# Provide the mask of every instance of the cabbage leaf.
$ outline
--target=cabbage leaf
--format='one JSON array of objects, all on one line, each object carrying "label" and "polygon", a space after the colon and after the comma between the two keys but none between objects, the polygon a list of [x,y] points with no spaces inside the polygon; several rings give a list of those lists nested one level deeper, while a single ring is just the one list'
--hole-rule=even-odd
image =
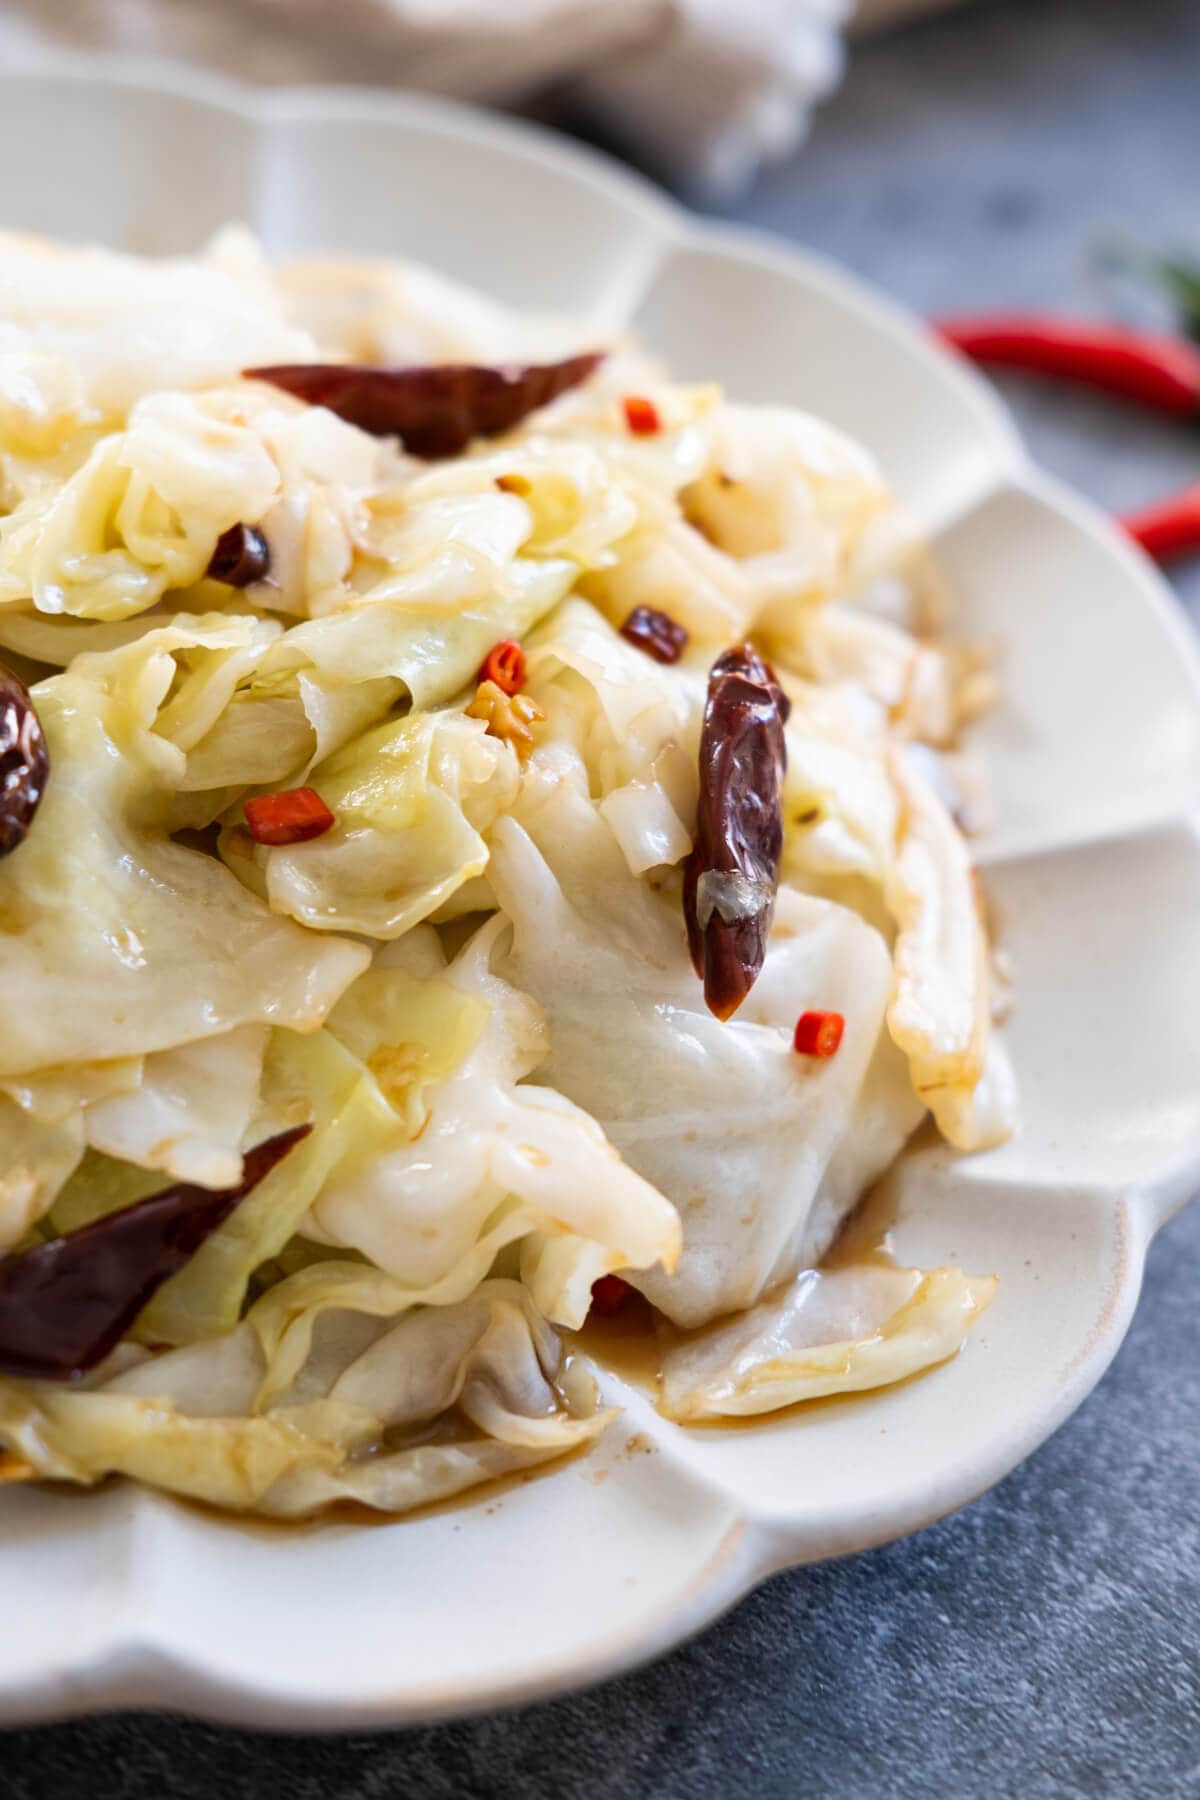
[{"label": "cabbage leaf", "polygon": [[[693,1326],[752,1301],[824,1251],[846,1206],[845,1176],[825,1186],[837,1147],[850,1135],[871,1146],[871,1166],[856,1169],[868,1181],[893,1159],[922,1112],[882,1031],[891,985],[890,957],[880,935],[845,908],[782,888],[765,968],[737,1018],[723,1024],[708,1014],[688,957],[678,893],[634,879],[579,774],[558,776],[494,829],[491,881],[513,929],[512,949],[498,967],[546,1008],[552,1049],[539,1077],[586,1108],[632,1165],[677,1205],[684,1227],[684,1251],[674,1272],[628,1276],[673,1321]],[[847,1027],[838,1056],[828,1060],[797,1058],[790,1045],[793,1022],[808,1006],[840,1010]]]},{"label": "cabbage leaf", "polygon": [[[64,1064],[117,1059],[170,1048],[257,1022],[313,1030],[370,956],[365,947],[314,934],[274,915],[215,860],[171,840],[164,827],[172,780],[182,763],[182,752],[154,731],[155,720],[177,674],[172,652],[189,644],[216,645],[221,631],[194,621],[150,636],[120,652],[78,659],[70,670],[38,685],[35,696],[50,750],[52,774],[34,829],[18,853],[0,864],[0,917],[3,921],[7,1024],[0,1050],[0,1076],[9,1077]],[[220,625],[234,647],[255,630],[255,621],[231,620]]]},{"label": "cabbage leaf", "polygon": [[948,1266],[926,1272],[881,1264],[807,1270],[779,1294],[771,1295],[733,1321],[682,1339],[667,1349],[663,1357],[660,1396],[665,1415],[682,1423],[763,1413],[809,1399],[888,1385],[945,1361],[959,1350],[970,1328],[992,1300],[996,1287],[995,1277],[970,1277]]}]

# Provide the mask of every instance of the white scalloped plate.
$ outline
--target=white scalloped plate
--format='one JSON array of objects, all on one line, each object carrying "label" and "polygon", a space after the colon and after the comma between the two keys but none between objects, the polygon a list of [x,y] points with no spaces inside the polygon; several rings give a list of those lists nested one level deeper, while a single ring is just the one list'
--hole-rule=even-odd
[{"label": "white scalloped plate", "polygon": [[1000,825],[980,854],[1020,979],[1011,1036],[1023,1089],[1024,1127],[1010,1146],[971,1160],[923,1148],[894,1173],[902,1258],[999,1273],[999,1296],[961,1357],[918,1381],[731,1431],[685,1431],[659,1420],[639,1394],[608,1383],[628,1411],[591,1456],[413,1521],[271,1529],[223,1521],[120,1484],[92,1494],[10,1490],[0,1497],[0,1719],[54,1717],[103,1707],[169,1705],[258,1726],[388,1725],[545,1696],[613,1673],[678,1642],[778,1567],[855,1551],[921,1527],[979,1494],[1037,1446],[1083,1399],[1120,1345],[1136,1301],[1147,1240],[1200,1180],[1200,843],[1191,815],[1200,789],[1200,681],[1191,640],[1157,574],[1096,512],[1033,469],[991,392],[901,313],[815,258],[690,220],[634,178],[543,133],[443,104],[338,91],[252,93],[214,80],[58,58],[33,75],[0,74],[0,166],[21,172],[2,199],[4,224],[158,250],[184,250],[229,218],[247,218],[274,249],[337,247],[417,256],[517,303],[575,312],[603,324],[631,318],[681,375],[720,378],[738,397],[811,406],[871,444],[933,540],[967,627],[1004,644],[1004,697],[981,731],[994,771]]}]

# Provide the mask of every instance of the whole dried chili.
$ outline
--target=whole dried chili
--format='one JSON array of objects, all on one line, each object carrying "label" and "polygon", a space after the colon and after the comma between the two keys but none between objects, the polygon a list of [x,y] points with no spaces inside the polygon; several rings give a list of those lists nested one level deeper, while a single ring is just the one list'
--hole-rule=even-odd
[{"label": "whole dried chili", "polygon": [[588,352],[550,364],[487,366],[452,364],[399,368],[344,364],[299,364],[260,366],[244,370],[245,377],[265,381],[310,404],[324,406],[345,421],[375,436],[397,436],[412,454],[430,459],[456,455],[476,437],[499,435],[590,376],[604,359],[604,352]]},{"label": "whole dried chili", "polygon": [[335,825],[335,816],[316,791],[309,786],[255,797],[245,802],[243,811],[250,834],[258,844],[277,847],[308,841],[324,834]]},{"label": "whole dried chili", "polygon": [[216,1192],[183,1182],[64,1236],[0,1260],[0,1373],[31,1379],[68,1381],[96,1366],[113,1349],[162,1284],[178,1271],[242,1200],[312,1129],[302,1124],[267,1140],[244,1154],[242,1180],[236,1187]]},{"label": "whole dried chili", "polygon": [[1200,415],[1200,350],[1178,338],[1041,315],[998,314],[940,319],[935,325],[940,337],[977,362],[1047,375],[1110,393],[1158,411],[1192,417]]},{"label": "whole dried chili", "polygon": [[621,635],[660,663],[665,665],[677,663],[687,645],[689,635],[685,627],[660,610],[642,605],[632,610],[620,628]]},{"label": "whole dried chili", "polygon": [[244,523],[237,523],[221,534],[217,541],[206,572],[209,577],[233,587],[244,588],[264,579],[270,572],[270,554],[268,542],[260,530]]},{"label": "whole dried chili", "polygon": [[9,855],[24,841],[41,801],[50,772],[49,756],[38,714],[28,690],[12,672],[0,664],[0,857]]},{"label": "whole dried chili", "polygon": [[700,791],[694,849],[685,870],[684,911],[693,964],[704,982],[705,1002],[716,1017],[727,1020],[746,998],[762,967],[777,889],[783,838],[782,789],[786,766],[785,723],[791,707],[773,672],[750,644],[723,652],[711,669],[700,743]]}]

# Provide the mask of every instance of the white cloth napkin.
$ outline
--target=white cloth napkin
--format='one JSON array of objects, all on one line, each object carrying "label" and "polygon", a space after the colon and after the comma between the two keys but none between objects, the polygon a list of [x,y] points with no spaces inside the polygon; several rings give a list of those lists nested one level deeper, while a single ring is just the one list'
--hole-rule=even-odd
[{"label": "white cloth napkin", "polygon": [[812,106],[835,82],[842,66],[841,27],[855,0],[0,0],[0,58],[9,64],[27,47],[66,44],[185,59],[257,82],[367,82],[510,103],[558,84],[608,132],[667,178],[683,186],[727,193],[745,182],[762,161],[788,152],[803,135]]}]

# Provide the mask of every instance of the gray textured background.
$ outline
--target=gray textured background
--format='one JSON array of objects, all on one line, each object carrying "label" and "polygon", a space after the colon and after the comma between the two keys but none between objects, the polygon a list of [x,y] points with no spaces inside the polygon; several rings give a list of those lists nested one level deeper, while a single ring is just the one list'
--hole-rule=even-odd
[{"label": "gray textured background", "polygon": [[[0,1736],[0,1795],[135,1800],[283,1795],[292,1800],[515,1796],[551,1800],[694,1796],[876,1800],[1200,1795],[1200,1408],[1196,1316],[1200,1279],[1200,1206],[1166,1231],[1152,1253],[1141,1308],[1116,1364],[1078,1415],[1025,1466],[972,1508],[913,1539],[842,1563],[780,1576],[694,1643],[656,1665],[591,1693],[530,1711],[404,1734],[314,1740],[256,1737],[177,1720],[123,1717]],[[1200,249],[1200,9],[1195,0],[1019,0],[941,19],[864,48],[800,159],[765,178],[737,215],[824,249],[923,310],[1008,303],[1101,306],[1110,296],[1090,265],[1093,247],[1118,234]],[[1009,391],[1039,456],[1110,506],[1132,506],[1200,472],[1200,436],[1111,407],[1012,385]],[[1192,565],[1178,588],[1200,621],[1200,565]],[[253,1630],[253,1595],[231,1627]],[[403,1590],[374,1602],[405,1607]]]}]

